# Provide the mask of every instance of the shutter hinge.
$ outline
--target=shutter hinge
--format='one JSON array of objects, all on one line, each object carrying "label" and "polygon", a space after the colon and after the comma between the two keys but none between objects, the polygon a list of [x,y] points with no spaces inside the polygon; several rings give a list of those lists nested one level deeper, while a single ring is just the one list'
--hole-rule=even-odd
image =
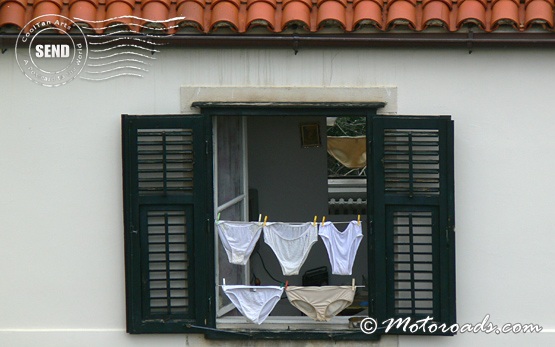
[{"label": "shutter hinge", "polygon": [[448,247],[449,245],[449,236],[452,225],[451,222],[451,217],[450,215],[447,219],[447,225],[445,233],[446,231],[446,243]]},{"label": "shutter hinge", "polygon": [[[208,312],[211,312],[212,310],[212,297],[209,297],[208,300]],[[207,320],[205,317],[205,326],[209,325],[207,324]]]}]

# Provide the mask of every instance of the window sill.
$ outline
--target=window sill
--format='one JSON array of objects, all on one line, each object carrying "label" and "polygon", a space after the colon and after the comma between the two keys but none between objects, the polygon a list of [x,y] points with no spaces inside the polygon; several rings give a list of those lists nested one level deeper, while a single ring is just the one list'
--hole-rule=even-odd
[{"label": "window sill", "polygon": [[206,339],[248,339],[265,340],[269,339],[284,340],[359,340],[374,341],[380,339],[380,334],[366,335],[359,328],[349,327],[349,317],[335,317],[327,322],[316,322],[308,317],[284,317],[268,317],[265,322],[260,325],[248,322],[245,317],[228,317],[218,318],[217,323],[217,329],[205,333]]},{"label": "window sill", "polygon": [[294,317],[288,316],[273,316],[267,318],[263,323],[259,325],[250,322],[244,317],[238,315],[233,317],[223,317],[217,319],[217,328],[225,330],[254,330],[277,331],[301,331],[305,330],[318,331],[357,331],[358,328],[349,328],[349,317],[343,316],[335,316],[330,321],[324,322],[318,322],[306,316],[298,316]]}]

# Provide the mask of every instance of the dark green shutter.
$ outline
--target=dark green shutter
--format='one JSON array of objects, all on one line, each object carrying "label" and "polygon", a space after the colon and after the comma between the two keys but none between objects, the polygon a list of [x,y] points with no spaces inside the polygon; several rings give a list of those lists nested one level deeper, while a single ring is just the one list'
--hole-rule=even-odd
[{"label": "dark green shutter", "polygon": [[191,325],[203,325],[207,315],[206,305],[197,303],[206,301],[206,281],[200,279],[202,274],[199,268],[206,260],[208,251],[203,251],[203,240],[206,236],[206,197],[208,193],[206,133],[203,116],[136,116],[122,115],[125,240],[127,309],[127,330],[131,333],[167,333],[192,332]]},{"label": "dark green shutter", "polygon": [[[456,322],[455,305],[454,186],[453,169],[453,125],[450,117],[392,117],[372,117],[371,124],[372,143],[370,143],[373,163],[371,184],[373,225],[374,246],[372,251],[374,263],[371,274],[375,282],[372,295],[374,314],[380,322],[386,319],[411,317],[412,321],[432,316],[435,322],[444,323],[448,326]],[[404,333],[398,330],[390,332]]]}]

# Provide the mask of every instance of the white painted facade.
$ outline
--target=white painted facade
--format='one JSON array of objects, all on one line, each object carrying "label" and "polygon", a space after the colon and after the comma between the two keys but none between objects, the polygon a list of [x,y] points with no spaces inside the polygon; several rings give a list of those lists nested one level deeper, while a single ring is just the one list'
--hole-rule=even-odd
[{"label": "white painted facade", "polygon": [[[284,96],[312,100],[317,87],[334,91],[322,101],[348,101],[366,95],[389,104],[382,112],[402,114],[451,114],[455,123],[455,168],[457,256],[457,320],[460,324],[481,322],[487,313],[492,323],[537,323],[545,329],[541,334],[462,334],[452,337],[386,337],[374,346],[552,346],[555,342],[554,252],[555,236],[550,225],[555,204],[554,170],[555,126],[551,76],[555,75],[555,51],[528,49],[477,49],[470,55],[466,49],[330,49],[301,50],[296,56],[291,49],[190,49],[163,49],[144,78],[122,78],[100,82],[76,80],[65,86],[50,89],[32,83],[19,71],[12,48],[0,56],[0,209],[0,346],[16,347],[115,346],[220,346],[222,341],[205,341],[201,335],[130,335],[125,332],[125,309],[120,114],[173,114],[187,111],[191,100],[212,100],[213,95],[235,98],[237,87],[285,87]],[[369,343],[297,342],[251,342],[226,342],[227,346],[369,346]],[[197,87],[225,87],[218,90]]]}]

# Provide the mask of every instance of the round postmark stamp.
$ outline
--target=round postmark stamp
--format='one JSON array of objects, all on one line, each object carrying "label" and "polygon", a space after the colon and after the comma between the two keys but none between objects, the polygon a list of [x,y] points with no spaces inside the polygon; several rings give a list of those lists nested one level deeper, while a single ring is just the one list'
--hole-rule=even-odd
[{"label": "round postmark stamp", "polygon": [[68,83],[78,76],[85,66],[88,55],[88,46],[86,37],[81,28],[70,19],[62,15],[46,14],[35,18],[25,25],[18,35],[15,50],[16,60],[21,70],[27,78],[38,84],[49,87],[57,87]]}]

